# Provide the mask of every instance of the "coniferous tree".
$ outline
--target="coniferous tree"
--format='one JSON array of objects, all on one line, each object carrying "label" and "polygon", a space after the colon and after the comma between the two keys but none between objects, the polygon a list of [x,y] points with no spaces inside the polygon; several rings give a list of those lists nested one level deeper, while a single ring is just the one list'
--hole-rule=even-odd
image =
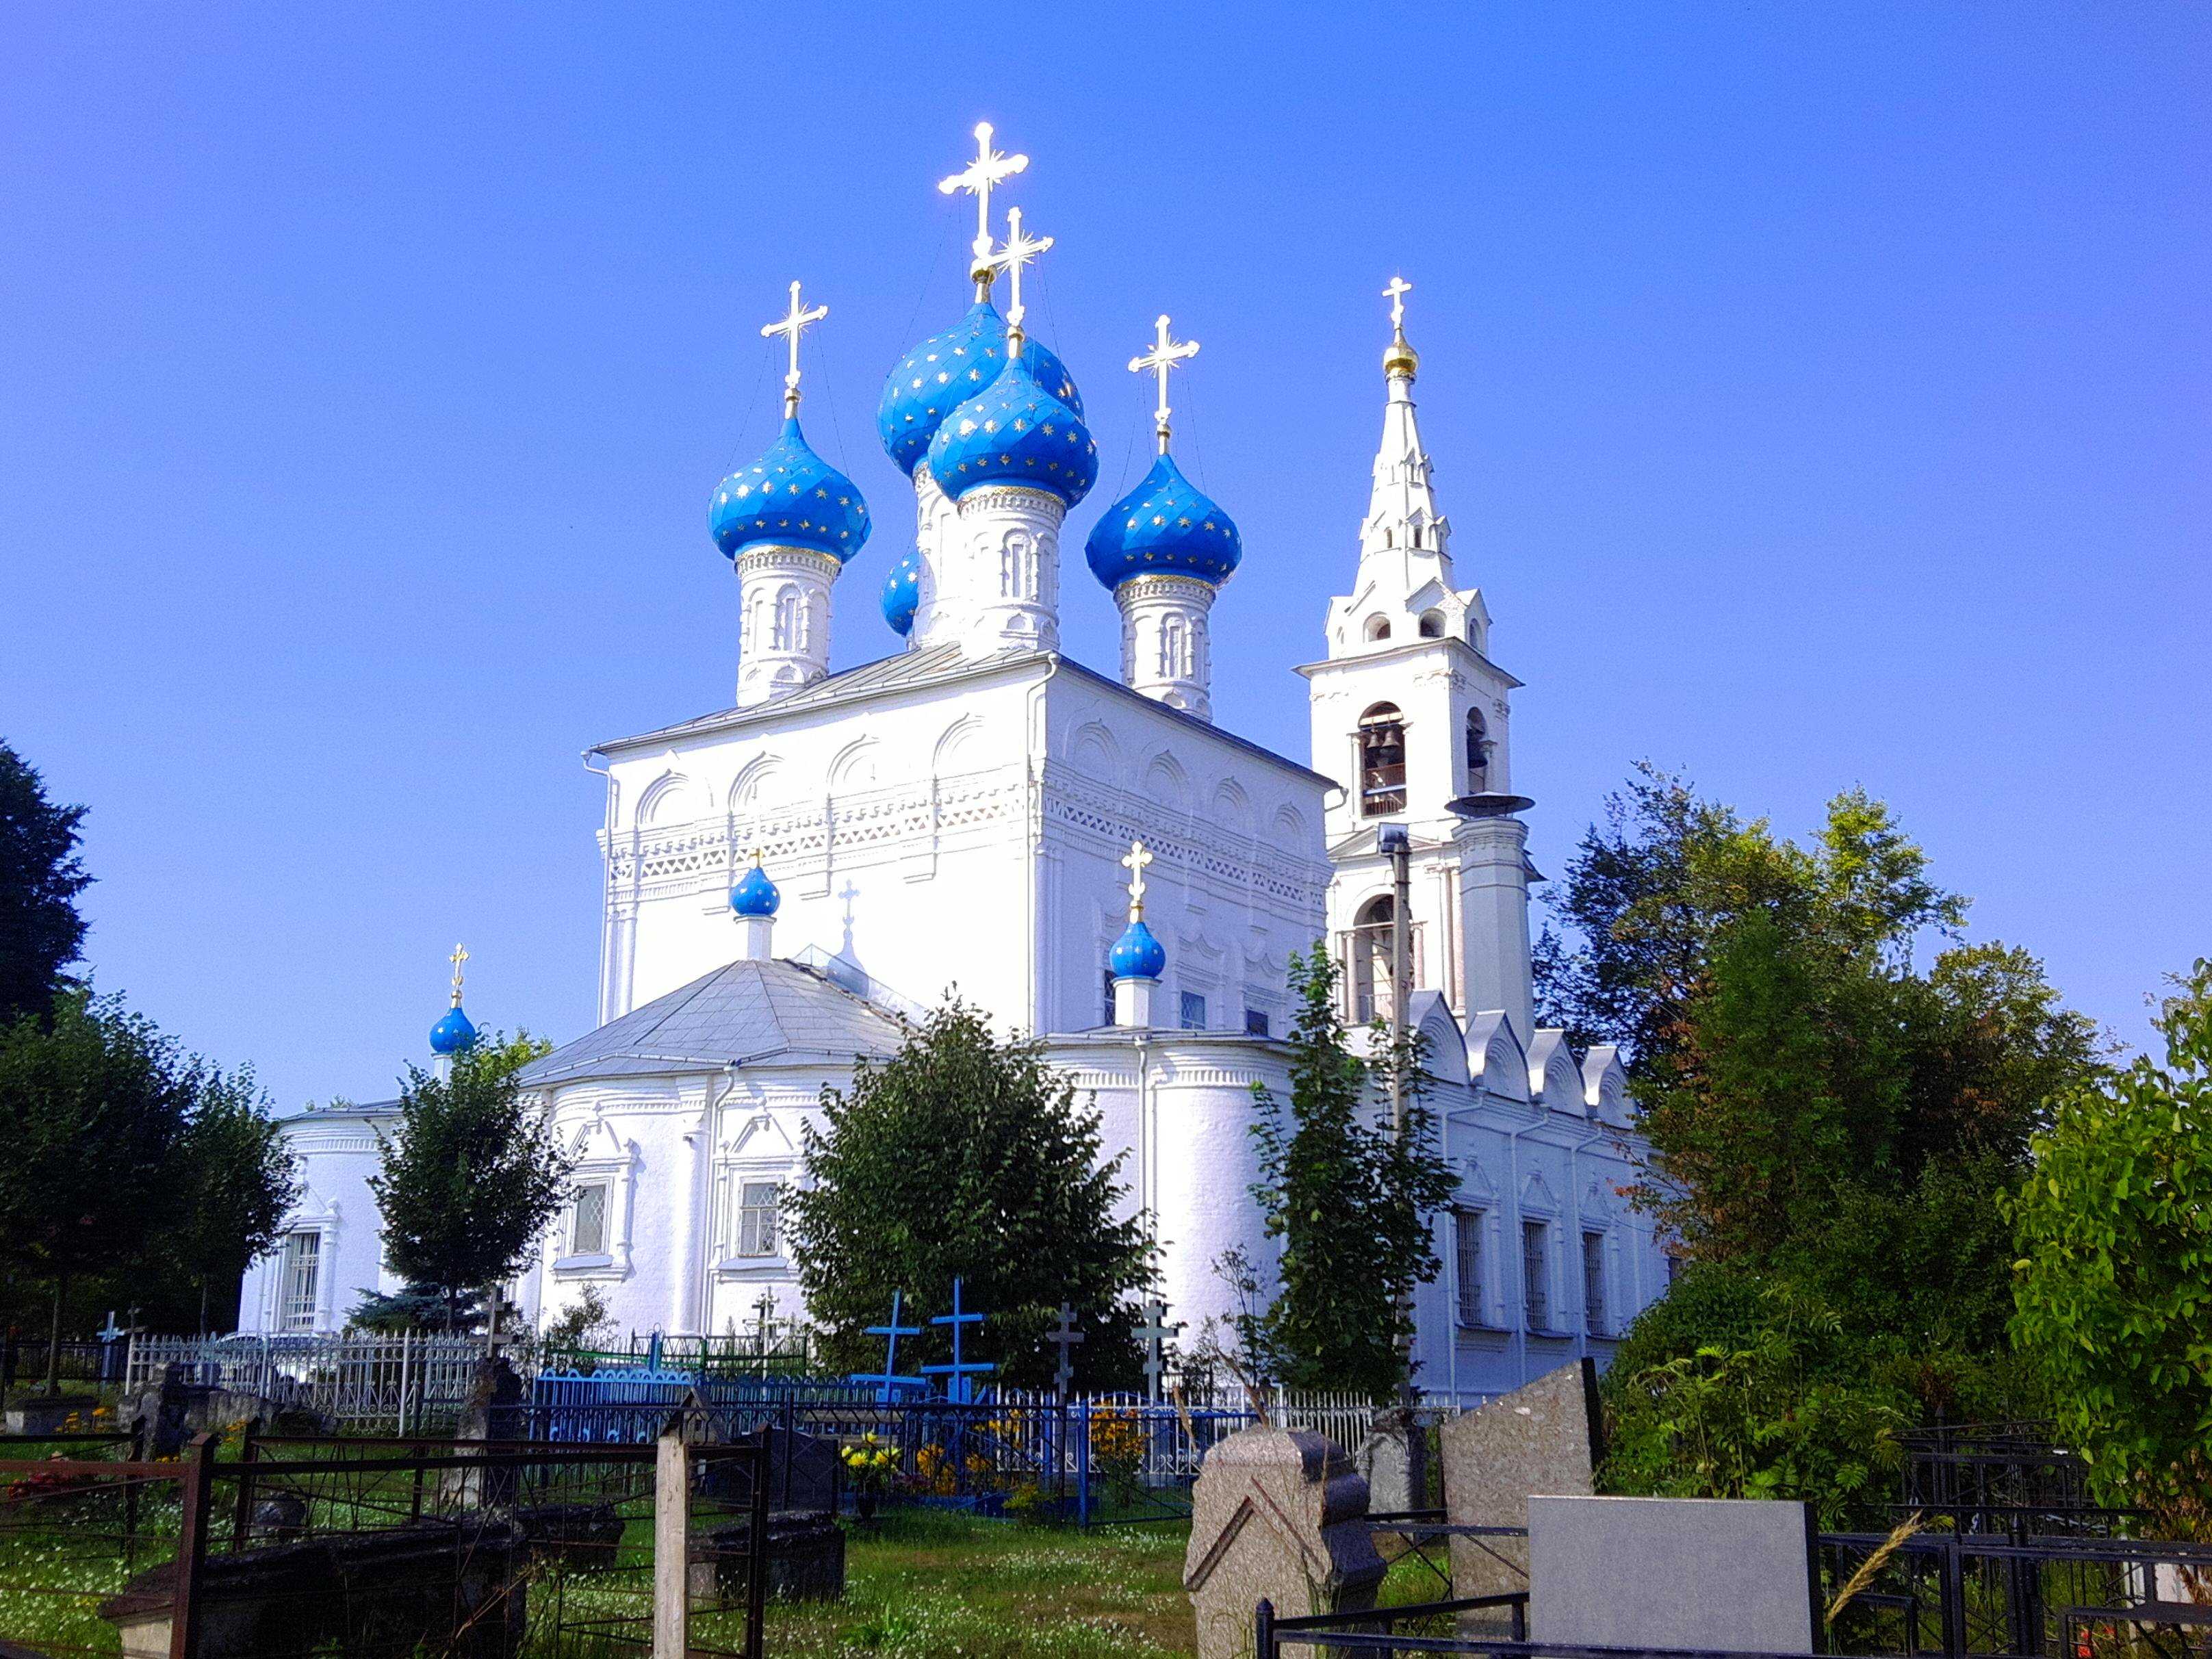
[{"label": "coniferous tree", "polygon": [[[884,1061],[860,1060],[849,1091],[823,1091],[824,1128],[807,1132],[805,1187],[787,1197],[786,1218],[810,1312],[821,1327],[829,1358],[848,1370],[880,1366],[883,1349],[864,1329],[884,1322],[896,1289],[910,1317],[946,1312],[955,1278],[962,1279],[964,1305],[988,1315],[981,1333],[965,1338],[968,1354],[997,1361],[1002,1378],[1029,1386],[1046,1382],[1054,1364],[1042,1337],[1063,1302],[1073,1307],[1087,1338],[1075,1353],[1079,1387],[1124,1386],[1133,1379],[1135,1296],[1150,1280],[1153,1254],[1142,1218],[1116,1219],[1122,1158],[1103,1159],[1098,1113],[1077,1103],[1073,1083],[1050,1066],[1036,1041],[997,1039],[980,1012],[954,1000],[907,1031],[898,1052]],[[942,1360],[949,1346],[942,1331],[926,1328],[899,1352]]]},{"label": "coniferous tree", "polygon": [[514,1073],[550,1047],[524,1032],[510,1041],[490,1036],[453,1060],[449,1078],[441,1079],[410,1066],[395,1132],[380,1140],[381,1169],[368,1180],[384,1217],[385,1261],[410,1285],[435,1290],[448,1330],[458,1328],[471,1292],[495,1288],[534,1260],[546,1226],[568,1200],[570,1161],[516,1083]]},{"label": "coniferous tree", "polygon": [[[1291,1078],[1287,1107],[1263,1086],[1254,1090],[1260,1114],[1253,1127],[1262,1176],[1253,1188],[1269,1236],[1281,1241],[1277,1291],[1261,1315],[1239,1322],[1249,1357],[1290,1386],[1353,1390],[1381,1401],[1393,1397],[1405,1382],[1412,1294],[1439,1270],[1430,1223],[1454,1191],[1455,1178],[1435,1149],[1436,1120],[1427,1101],[1417,1033],[1379,1029],[1374,1065],[1351,1053],[1337,1007],[1337,967],[1319,945],[1292,963],[1291,987],[1298,1003],[1289,1039]],[[1404,1133],[1395,1130],[1378,1097],[1392,1068],[1401,1068],[1406,1079]]]},{"label": "coniferous tree", "polygon": [[23,1013],[44,1016],[68,965],[77,958],[86,929],[74,900],[91,881],[76,854],[83,806],[56,806],[47,799],[40,775],[4,743],[0,743],[0,1026],[10,1025]]}]

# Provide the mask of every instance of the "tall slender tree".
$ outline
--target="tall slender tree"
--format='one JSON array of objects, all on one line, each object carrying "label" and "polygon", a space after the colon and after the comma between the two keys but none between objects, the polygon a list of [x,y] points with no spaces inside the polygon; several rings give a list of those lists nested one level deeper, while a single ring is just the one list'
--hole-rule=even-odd
[{"label": "tall slender tree", "polygon": [[284,1218],[301,1194],[301,1178],[249,1068],[232,1073],[209,1073],[178,1151],[179,1225],[163,1243],[163,1255],[198,1291],[199,1329],[208,1329],[210,1291],[220,1286],[233,1293],[246,1267],[273,1246]]}]

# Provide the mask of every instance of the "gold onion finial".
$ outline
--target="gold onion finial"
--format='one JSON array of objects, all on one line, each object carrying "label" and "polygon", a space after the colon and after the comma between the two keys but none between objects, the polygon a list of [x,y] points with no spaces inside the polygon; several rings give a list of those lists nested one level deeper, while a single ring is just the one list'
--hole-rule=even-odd
[{"label": "gold onion finial", "polygon": [[1404,307],[1403,297],[1413,286],[1401,276],[1395,276],[1382,292],[1390,301],[1394,338],[1383,355],[1383,368],[1387,376],[1402,374],[1410,379],[1418,374],[1419,356],[1406,339],[1403,326]]}]

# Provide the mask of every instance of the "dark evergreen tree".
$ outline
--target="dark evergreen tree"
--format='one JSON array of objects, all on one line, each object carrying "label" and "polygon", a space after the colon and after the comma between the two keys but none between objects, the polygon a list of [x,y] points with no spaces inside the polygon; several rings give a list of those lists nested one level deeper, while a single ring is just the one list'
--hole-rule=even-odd
[{"label": "dark evergreen tree", "polygon": [[86,928],[74,900],[91,882],[77,855],[83,806],[58,806],[48,801],[40,775],[4,743],[0,743],[0,1025],[9,1025],[25,1012],[43,1016],[62,981],[62,970],[79,956]]},{"label": "dark evergreen tree", "polygon": [[[807,1185],[787,1199],[787,1224],[807,1301],[831,1362],[848,1370],[880,1366],[881,1343],[861,1334],[889,1314],[893,1290],[902,1291],[909,1316],[946,1312],[955,1277],[963,1279],[964,1304],[988,1314],[981,1334],[965,1338],[970,1354],[999,1362],[1004,1378],[1025,1386],[1047,1383],[1055,1363],[1042,1337],[1063,1301],[1076,1310],[1087,1337],[1075,1355],[1079,1387],[1127,1386],[1136,1367],[1134,1298],[1152,1276],[1152,1249],[1141,1218],[1117,1219],[1121,1158],[1103,1159],[1098,1114],[1078,1104],[1073,1084],[1047,1063],[1036,1042],[998,1040],[980,1012],[954,1000],[909,1030],[890,1060],[860,1061],[849,1091],[823,1091],[824,1128],[806,1136]],[[947,1357],[944,1332],[929,1331],[899,1351],[936,1360]]]},{"label": "dark evergreen tree", "polygon": [[450,1076],[443,1079],[410,1066],[396,1130],[381,1142],[381,1167],[369,1182],[384,1218],[385,1260],[410,1285],[434,1289],[441,1300],[447,1329],[459,1329],[471,1294],[499,1285],[533,1261],[546,1226],[568,1200],[570,1161],[515,1082],[515,1073],[550,1048],[525,1033],[509,1041],[489,1036],[453,1060]]},{"label": "dark evergreen tree", "polygon": [[[1439,1270],[1430,1224],[1455,1189],[1455,1177],[1436,1151],[1437,1123],[1429,1104],[1417,1033],[1381,1029],[1375,1066],[1351,1053],[1337,1007],[1337,969],[1319,945],[1291,964],[1291,988],[1298,1004],[1290,1035],[1290,1097],[1286,1106],[1263,1087],[1255,1088],[1261,1179],[1254,1188],[1268,1235],[1281,1241],[1278,1291],[1262,1314],[1239,1321],[1248,1358],[1289,1386],[1352,1390],[1386,1401],[1405,1383],[1411,1295]],[[1380,1103],[1393,1068],[1403,1069],[1405,1121],[1401,1135]]]},{"label": "dark evergreen tree", "polygon": [[179,1224],[162,1245],[162,1255],[191,1284],[197,1295],[199,1328],[206,1331],[210,1308],[216,1300],[234,1300],[246,1267],[275,1244],[279,1226],[301,1193],[300,1176],[248,1069],[232,1075],[209,1074],[179,1150]]}]

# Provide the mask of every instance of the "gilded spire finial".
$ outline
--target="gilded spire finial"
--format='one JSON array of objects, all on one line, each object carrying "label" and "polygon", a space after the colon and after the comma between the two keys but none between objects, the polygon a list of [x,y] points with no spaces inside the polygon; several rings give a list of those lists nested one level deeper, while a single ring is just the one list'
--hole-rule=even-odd
[{"label": "gilded spire finial", "polygon": [[990,228],[990,193],[994,186],[1026,168],[1029,160],[1026,155],[1007,155],[994,150],[991,144],[994,129],[988,122],[978,124],[972,133],[977,143],[977,156],[961,171],[939,181],[938,187],[944,195],[963,192],[975,196],[978,209],[977,234],[972,243],[971,277],[978,283],[978,298],[986,296],[994,274]]},{"label": "gilded spire finial", "polygon": [[1405,295],[1412,290],[1413,285],[1400,276],[1395,276],[1382,292],[1391,301],[1392,343],[1386,349],[1383,364],[1387,376],[1400,374],[1411,378],[1418,371],[1419,357],[1406,338],[1403,325]]},{"label": "gilded spire finial", "polygon": [[1169,375],[1173,368],[1197,354],[1200,348],[1199,341],[1175,342],[1170,333],[1170,317],[1164,313],[1156,319],[1156,341],[1150,349],[1129,361],[1128,368],[1131,373],[1153,373],[1157,378],[1156,434],[1160,454],[1169,453],[1171,412],[1168,398]]},{"label": "gilded spire finial", "polygon": [[471,955],[463,945],[458,943],[449,958],[454,969],[451,985],[451,1001],[453,1007],[460,1007],[463,999],[463,965]]},{"label": "gilded spire finial", "polygon": [[781,335],[787,339],[788,365],[785,380],[784,402],[787,418],[795,414],[800,398],[799,341],[804,330],[829,315],[826,304],[806,308],[801,301],[801,283],[794,279],[789,285],[789,309],[785,316],[762,327],[761,333],[764,338]]},{"label": "gilded spire finial", "polygon": [[1129,902],[1128,921],[1133,924],[1142,921],[1146,884],[1143,871],[1154,859],[1154,855],[1139,838],[1132,841],[1130,851],[1119,862],[1132,872],[1128,884]]},{"label": "gilded spire finial", "polygon": [[1008,233],[1005,243],[994,252],[988,252],[987,238],[984,264],[991,271],[1006,270],[1009,280],[1009,305],[1006,317],[1009,363],[1019,356],[1025,333],[1024,324],[1025,308],[1021,298],[1021,272],[1025,266],[1054,245],[1053,237],[1032,237],[1023,230],[1021,209],[1011,208],[1007,210]]}]

